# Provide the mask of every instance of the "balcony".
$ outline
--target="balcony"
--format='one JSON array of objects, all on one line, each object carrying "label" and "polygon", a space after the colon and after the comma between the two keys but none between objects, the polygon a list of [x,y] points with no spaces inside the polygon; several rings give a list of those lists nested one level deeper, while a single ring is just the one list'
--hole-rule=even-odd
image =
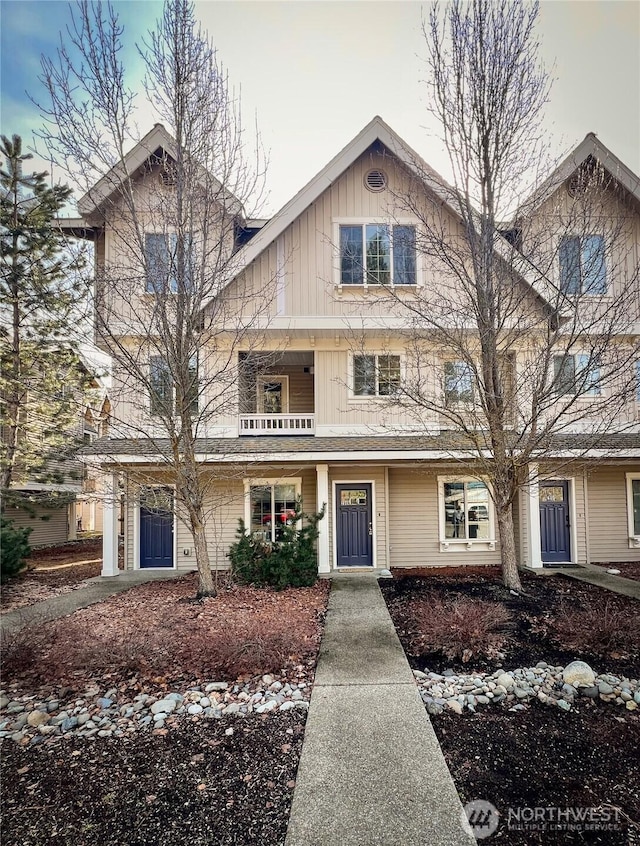
[{"label": "balcony", "polygon": [[308,435],[315,435],[315,414],[252,414],[250,415],[241,415],[239,419],[239,436]]},{"label": "balcony", "polygon": [[240,436],[264,436],[315,435],[314,368],[314,355],[312,351],[269,352],[239,353],[239,398],[238,415]]}]

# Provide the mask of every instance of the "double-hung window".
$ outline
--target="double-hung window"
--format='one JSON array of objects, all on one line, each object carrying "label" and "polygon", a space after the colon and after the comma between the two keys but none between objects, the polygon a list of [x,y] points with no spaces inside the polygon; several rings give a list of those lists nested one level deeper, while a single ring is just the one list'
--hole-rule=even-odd
[{"label": "double-hung window", "polygon": [[152,356],[149,363],[150,411],[151,415],[156,416],[171,416],[173,412],[173,381],[169,365],[165,358],[161,356]]},{"label": "double-hung window", "polygon": [[553,360],[554,370],[554,383],[556,396],[576,395],[593,397],[602,395],[601,384],[600,365],[596,356],[588,354],[578,354],[574,355],[555,355]]},{"label": "double-hung window", "polygon": [[[175,385],[168,363],[163,356],[151,356],[150,361],[150,373],[149,377],[150,395],[150,412],[152,416],[167,415],[171,416],[175,412],[179,414],[181,410],[177,407]],[[198,362],[198,355],[194,353],[190,358],[188,364],[187,381],[184,387],[184,400],[192,416],[197,414],[199,405]]]},{"label": "double-hung window", "polygon": [[460,361],[447,361],[444,365],[444,391],[445,405],[450,406],[459,403],[473,403],[474,399],[474,386],[473,369],[468,362]]},{"label": "double-hung window", "polygon": [[390,396],[398,393],[401,382],[400,355],[354,354],[353,359],[353,396],[362,397]]},{"label": "double-hung window", "polygon": [[176,293],[178,289],[176,262],[176,254],[177,238],[176,234],[145,233],[146,286],[147,293]]},{"label": "double-hung window", "polygon": [[340,285],[416,285],[416,249],[415,226],[407,225],[388,225],[375,223],[339,225],[340,272]]},{"label": "double-hung window", "polygon": [[440,509],[441,541],[448,544],[452,540],[471,542],[476,540],[488,542],[493,542],[493,532],[490,497],[486,484],[477,480],[456,479],[452,480],[440,480]]},{"label": "double-hung window", "polygon": [[629,548],[640,548],[640,473],[626,473],[627,495],[627,505]]},{"label": "double-hung window", "polygon": [[559,251],[560,275],[560,288],[562,292],[568,295],[588,294],[593,295],[605,295],[607,291],[607,285],[605,255],[605,238],[600,235],[591,235],[586,237],[571,236],[563,237],[560,242]]}]

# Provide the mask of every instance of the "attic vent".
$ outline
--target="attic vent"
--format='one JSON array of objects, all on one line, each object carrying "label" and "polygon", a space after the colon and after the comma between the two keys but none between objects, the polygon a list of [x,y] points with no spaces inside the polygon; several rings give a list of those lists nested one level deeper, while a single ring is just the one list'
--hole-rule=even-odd
[{"label": "attic vent", "polygon": [[365,176],[364,182],[367,189],[373,192],[381,192],[386,186],[386,176],[384,172],[378,169],[369,170]]},{"label": "attic vent", "polygon": [[567,191],[570,196],[575,198],[585,194],[587,190],[605,187],[609,181],[605,169],[590,155],[576,170],[569,178],[567,182]]},{"label": "attic vent", "polygon": [[160,180],[163,185],[168,186],[175,186],[177,180],[175,167],[166,162],[160,171]]}]

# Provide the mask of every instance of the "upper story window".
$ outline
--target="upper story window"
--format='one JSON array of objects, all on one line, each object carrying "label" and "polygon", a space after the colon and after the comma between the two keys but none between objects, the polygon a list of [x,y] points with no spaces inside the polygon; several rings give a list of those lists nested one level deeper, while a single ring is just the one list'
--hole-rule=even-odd
[{"label": "upper story window", "polygon": [[[165,415],[171,416],[175,411],[179,413],[180,409],[176,408],[174,383],[168,362],[161,356],[152,356],[149,362],[150,414],[154,416]],[[198,379],[198,360],[195,353],[189,360],[188,369],[188,379],[185,389],[185,403],[189,408],[191,414],[195,415],[198,411],[199,392]]]},{"label": "upper story window", "polygon": [[146,281],[146,293],[160,293],[167,292],[176,293],[178,288],[175,258],[177,242],[177,236],[172,234],[145,233],[145,255],[147,276]]},{"label": "upper story window", "polygon": [[607,285],[605,255],[605,241],[602,235],[591,235],[585,237],[571,236],[563,237],[560,242],[559,252],[560,272],[560,288],[563,293],[570,295],[590,294],[595,295],[603,295],[607,293]]},{"label": "upper story window", "polygon": [[353,396],[360,397],[391,396],[399,391],[401,378],[400,355],[391,355],[358,354],[353,356]]},{"label": "upper story window", "polygon": [[474,399],[474,388],[473,369],[469,363],[462,361],[447,361],[444,365],[444,388],[445,404],[449,406],[458,403],[473,403]]},{"label": "upper story window", "polygon": [[339,226],[340,256],[340,285],[416,285],[416,238],[415,225],[389,225],[374,223],[346,224]]},{"label": "upper story window", "polygon": [[559,396],[574,395],[593,396],[600,396],[602,392],[600,382],[600,367],[596,357],[588,354],[577,354],[575,355],[558,355],[553,357],[555,394]]},{"label": "upper story window", "polygon": [[640,405],[640,360],[635,361],[635,398],[636,402]]}]

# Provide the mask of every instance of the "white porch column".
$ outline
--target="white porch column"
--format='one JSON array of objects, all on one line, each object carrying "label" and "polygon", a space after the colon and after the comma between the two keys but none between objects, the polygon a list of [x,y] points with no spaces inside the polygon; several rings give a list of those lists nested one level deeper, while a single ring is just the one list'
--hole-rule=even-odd
[{"label": "white porch column", "polygon": [[329,518],[329,497],[328,464],[317,464],[316,469],[317,477],[316,510],[319,511],[324,503],[326,506],[326,512],[324,517],[318,524],[319,535],[317,540],[318,562],[318,574],[328,574],[330,570]]},{"label": "white porch column", "polygon": [[543,564],[541,556],[541,540],[539,499],[538,464],[533,463],[529,465],[528,482],[525,490],[527,518],[527,544],[528,548],[526,566],[530,568],[542,568]]},{"label": "white porch column", "polygon": [[103,563],[101,575],[105,577],[119,576],[118,561],[118,514],[119,500],[118,477],[116,473],[106,473],[104,483],[103,516]]}]

